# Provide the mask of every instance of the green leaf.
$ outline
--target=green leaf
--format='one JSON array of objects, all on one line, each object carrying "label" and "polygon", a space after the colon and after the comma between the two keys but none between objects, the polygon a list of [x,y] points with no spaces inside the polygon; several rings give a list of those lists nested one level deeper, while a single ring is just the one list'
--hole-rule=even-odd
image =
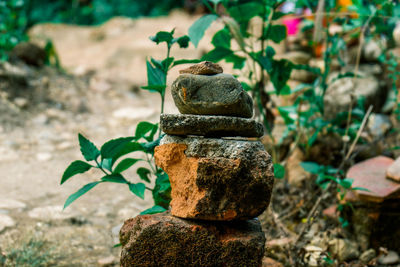
[{"label": "green leaf", "polygon": [[127,158],[121,161],[114,170],[113,173],[120,173],[126,170],[136,163],[136,162],[141,161],[141,159]]},{"label": "green leaf", "polygon": [[137,169],[137,173],[141,179],[145,181],[150,183],[151,181],[149,177],[149,176],[151,172],[149,169],[142,167],[141,167]]},{"label": "green leaf", "polygon": [[148,61],[146,61],[147,70],[148,86],[156,85],[159,86],[165,86],[166,76],[165,72],[161,69],[156,66],[154,66]]},{"label": "green leaf", "polygon": [[213,21],[215,21],[218,17],[219,16],[213,14],[209,14],[200,18],[192,24],[188,31],[188,35],[189,35],[191,41],[197,49],[198,44],[203,37],[205,32],[209,27]]},{"label": "green leaf", "polygon": [[265,50],[266,57],[272,59],[273,57],[276,53],[273,47],[269,46],[267,46]]},{"label": "green leaf", "polygon": [[174,59],[173,57],[169,57],[169,58],[164,59],[161,63],[163,67],[164,70],[167,71],[171,65],[173,63]]},{"label": "green leaf", "polygon": [[285,170],[284,166],[278,163],[274,163],[274,174],[275,178],[280,179],[284,178],[285,174]]},{"label": "green leaf", "polygon": [[229,63],[233,63],[233,68],[236,69],[242,69],[244,67],[246,60],[246,58],[245,57],[241,57],[234,54],[230,54],[232,55],[225,57],[225,61]]},{"label": "green leaf", "polygon": [[101,179],[103,182],[107,182],[118,183],[127,184],[128,182],[121,174],[117,173],[113,174],[107,175],[101,178]]},{"label": "green leaf", "polygon": [[169,180],[168,175],[164,172],[162,172],[157,174],[157,176],[154,188],[152,192],[154,203],[161,206],[168,209],[169,203],[171,200],[171,189]]},{"label": "green leaf", "polygon": [[286,86],[286,84],[290,77],[292,69],[293,69],[293,63],[285,59],[280,59],[282,60],[272,60],[272,67],[269,72],[267,68],[267,70],[271,80],[278,95],[279,95],[280,91]]},{"label": "green leaf", "polygon": [[73,162],[67,167],[62,177],[60,185],[61,184],[62,184],[68,180],[71,177],[77,174],[86,172],[87,171],[93,167],[89,164],[83,161],[78,160]]},{"label": "green leaf", "polygon": [[178,43],[180,48],[187,48],[189,45],[190,40],[189,36],[185,35],[183,36],[182,36],[177,39],[177,43]]},{"label": "green leaf", "polygon": [[185,64],[187,64],[198,63],[202,61],[199,59],[181,59],[183,60],[178,60],[174,61],[172,66],[174,67],[175,66]]},{"label": "green leaf", "polygon": [[342,187],[347,189],[351,188],[352,182],[353,184],[354,179],[350,178],[347,178],[343,179],[339,179],[339,183]]},{"label": "green leaf", "polygon": [[163,137],[165,134],[158,136],[158,139],[154,140],[155,141],[145,143],[141,143],[141,145],[143,149],[144,152],[148,153],[153,154],[154,152],[155,147],[159,145],[160,141]]},{"label": "green leaf", "polygon": [[350,189],[354,191],[357,190],[361,191],[372,192],[368,189],[363,187],[353,187]]},{"label": "green leaf", "polygon": [[125,146],[126,144],[132,142],[130,141],[134,140],[134,137],[123,137],[115,139],[114,139],[107,142],[101,147],[101,154],[102,158],[112,158],[116,156]]},{"label": "green leaf", "polygon": [[297,107],[295,106],[282,106],[277,108],[280,114],[284,120],[286,125],[288,125],[293,124],[296,120],[298,115],[297,114]]},{"label": "green leaf", "polygon": [[322,167],[318,164],[314,162],[301,162],[300,165],[304,170],[310,173],[314,174],[318,174],[321,168]]},{"label": "green leaf", "polygon": [[224,28],[216,33],[213,37],[212,40],[212,44],[216,47],[220,47],[230,49],[231,43],[230,45],[231,37],[230,33],[228,29]]},{"label": "green leaf", "polygon": [[149,122],[145,121],[141,121],[137,126],[135,132],[135,139],[138,140],[141,138],[143,138],[150,142],[151,141],[153,141],[154,136],[158,129],[158,124],[153,124]]},{"label": "green leaf", "polygon": [[163,94],[164,90],[165,92],[166,86],[167,85],[149,85],[147,86],[142,86],[141,88],[145,90],[147,90],[151,92]]},{"label": "green leaf", "polygon": [[166,209],[160,206],[156,205],[151,208],[147,209],[139,214],[143,215],[148,214],[152,214],[161,213],[166,211]]},{"label": "green leaf", "polygon": [[207,53],[208,54],[203,55],[202,60],[208,61],[217,62],[233,54],[233,51],[229,49],[221,47],[216,47],[216,48]]},{"label": "green leaf", "polygon": [[279,43],[286,38],[287,30],[286,26],[282,25],[272,25],[269,30],[269,39],[276,43]]},{"label": "green leaf", "polygon": [[261,3],[253,2],[249,2],[251,3],[239,4],[241,5],[236,5],[228,9],[228,11],[231,17],[233,17],[236,21],[241,22],[247,21],[256,16],[258,16],[262,14],[264,7]]},{"label": "green leaf", "polygon": [[109,170],[107,171],[112,171],[113,159],[111,158],[104,158],[101,163],[101,167],[104,169]]},{"label": "green leaf", "polygon": [[272,17],[272,20],[277,20],[284,16],[288,15],[288,13],[284,13],[279,11],[278,11],[274,12],[274,13]]},{"label": "green leaf", "polygon": [[160,31],[161,32],[157,32],[155,36],[149,37],[152,41],[157,43],[158,45],[161,42],[165,42],[169,44],[172,42],[173,37],[171,33],[170,32]]},{"label": "green leaf", "polygon": [[77,199],[86,193],[93,188],[98,184],[102,182],[101,181],[98,181],[94,182],[87,184],[80,189],[76,192],[73,194],[69,196],[64,205],[64,209],[74,202]]},{"label": "green leaf", "polygon": [[97,158],[100,154],[100,153],[96,146],[86,138],[82,135],[79,132],[78,136],[80,147],[81,152],[85,159],[85,160],[90,161],[97,159]]},{"label": "green leaf", "polygon": [[129,190],[134,194],[143,199],[144,199],[144,195],[146,187],[145,186],[143,183],[139,183],[135,184],[131,183],[129,185]]},{"label": "green leaf", "polygon": [[123,148],[121,149],[119,153],[116,154],[113,158],[113,163],[115,163],[119,157],[126,155],[133,152],[140,151],[145,151],[145,150],[141,144],[137,142],[130,142],[126,144],[125,144]]}]

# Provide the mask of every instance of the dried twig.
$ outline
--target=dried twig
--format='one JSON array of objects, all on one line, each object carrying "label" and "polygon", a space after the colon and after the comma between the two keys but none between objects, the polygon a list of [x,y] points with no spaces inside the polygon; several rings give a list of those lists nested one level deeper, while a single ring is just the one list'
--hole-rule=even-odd
[{"label": "dried twig", "polygon": [[[366,124],[368,118],[373,108],[371,104],[363,119],[362,123],[352,144],[347,154],[343,160],[342,161],[339,167],[339,170],[343,169],[344,166],[353,151],[358,140]],[[310,223],[315,214],[316,211],[319,206],[321,201],[322,201],[324,194],[321,194],[318,198],[308,215],[306,223],[299,234],[294,244],[295,249],[301,240],[305,233],[309,228],[310,227]],[[329,183],[325,191],[330,191],[328,190],[332,187],[333,183]]]}]

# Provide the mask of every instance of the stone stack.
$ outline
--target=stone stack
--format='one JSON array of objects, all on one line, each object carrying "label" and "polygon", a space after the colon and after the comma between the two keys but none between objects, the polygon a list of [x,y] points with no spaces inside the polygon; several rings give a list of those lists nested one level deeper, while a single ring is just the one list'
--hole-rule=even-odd
[{"label": "stone stack", "polygon": [[253,103],[251,98],[232,75],[224,74],[220,66],[210,62],[202,62],[183,71],[172,86],[172,97],[181,114],[162,114],[160,121],[161,128],[166,134],[155,151],[156,164],[168,174],[171,185],[171,197],[170,210],[164,213],[152,215],[141,215],[126,221],[120,232],[120,239],[122,247],[121,266],[261,266],[264,250],[265,238],[257,218],[268,206],[274,181],[273,166],[270,155],[266,152],[261,142],[254,139],[263,135],[263,126],[251,119],[253,112]]}]

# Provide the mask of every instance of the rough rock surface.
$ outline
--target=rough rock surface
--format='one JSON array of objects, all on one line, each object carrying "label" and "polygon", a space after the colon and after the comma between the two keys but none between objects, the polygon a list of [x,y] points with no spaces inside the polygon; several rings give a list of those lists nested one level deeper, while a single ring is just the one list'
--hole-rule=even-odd
[{"label": "rough rock surface", "polygon": [[223,70],[221,66],[212,62],[208,61],[204,61],[197,64],[190,66],[190,67],[179,71],[180,74],[185,74],[185,73],[189,74],[202,75],[213,75],[221,73],[223,73]]},{"label": "rough rock surface", "polygon": [[14,47],[11,53],[11,57],[16,57],[28,64],[30,65],[37,66],[43,66],[46,60],[46,51],[42,48],[35,44],[27,42],[21,42]]},{"label": "rough rock surface", "polygon": [[239,81],[229,74],[219,74],[211,76],[188,74],[182,74],[173,82],[171,91],[175,104],[181,113],[185,114],[208,115],[220,115],[242,117],[247,118],[251,118],[253,114],[253,103],[251,98],[243,89]]},{"label": "rough rock surface", "polygon": [[164,213],[151,215],[140,215],[126,221],[120,232],[120,242],[122,246],[121,261],[121,266],[126,267],[135,266],[250,266],[260,266],[264,251],[265,238],[258,220],[255,219],[247,221],[225,222],[226,223],[185,220],[172,216],[168,212]]},{"label": "rough rock surface", "polygon": [[264,132],[263,125],[255,121],[256,120],[235,117],[221,116],[190,115],[190,114],[161,114],[160,121],[160,125],[163,132],[172,135],[189,135],[212,136],[216,137],[231,136],[254,137],[261,137]]},{"label": "rough rock surface", "polygon": [[358,258],[360,253],[359,254],[357,243],[351,241],[346,239],[345,239],[336,238],[329,241],[329,252],[336,256],[340,261],[348,261],[353,260]]},{"label": "rough rock surface", "polygon": [[397,182],[400,182],[400,157],[399,157],[390,165],[386,172],[387,177]]},{"label": "rough rock surface", "polygon": [[351,191],[346,194],[346,199],[352,201],[359,199],[362,201],[369,202],[381,203],[386,200],[392,198],[399,199],[398,194],[400,191],[400,184],[386,178],[386,170],[393,164],[394,160],[384,156],[378,156],[356,164],[348,170],[346,177],[354,179],[352,186],[355,187],[362,187],[370,191],[355,190],[357,191]]},{"label": "rough rock surface", "polygon": [[257,141],[233,140],[192,137],[184,138],[166,135],[161,141],[159,146],[155,148],[155,157],[157,165],[164,169],[169,176],[171,184],[171,214],[179,217],[209,220],[224,220],[247,219],[253,218],[261,214],[268,206],[274,181],[273,166],[270,155],[265,151],[261,142]]},{"label": "rough rock surface", "polygon": [[[382,106],[386,92],[380,88],[378,80],[370,76],[365,76],[367,77],[355,78],[349,77],[338,79],[332,82],[327,89],[324,98],[324,104],[325,106],[324,115],[326,119],[334,119],[338,113],[347,111],[351,102],[355,107],[356,100],[362,97],[365,97],[365,106],[366,110],[372,104],[375,110]],[[354,94],[354,99],[350,96]]]}]

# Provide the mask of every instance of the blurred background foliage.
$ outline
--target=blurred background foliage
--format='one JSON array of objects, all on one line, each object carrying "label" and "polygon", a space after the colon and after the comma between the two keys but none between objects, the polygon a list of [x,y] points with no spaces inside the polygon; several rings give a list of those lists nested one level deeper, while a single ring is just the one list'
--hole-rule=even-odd
[{"label": "blurred background foliage", "polygon": [[135,0],[59,0],[55,1],[51,0],[0,0],[0,60],[7,59],[6,52],[11,50],[16,44],[27,39],[25,31],[35,24],[43,22],[64,23],[84,25],[93,25],[100,24],[115,16],[124,16],[134,18],[145,16],[154,16],[167,15],[170,10],[177,7],[182,7],[184,0],[149,0],[145,1]]}]

